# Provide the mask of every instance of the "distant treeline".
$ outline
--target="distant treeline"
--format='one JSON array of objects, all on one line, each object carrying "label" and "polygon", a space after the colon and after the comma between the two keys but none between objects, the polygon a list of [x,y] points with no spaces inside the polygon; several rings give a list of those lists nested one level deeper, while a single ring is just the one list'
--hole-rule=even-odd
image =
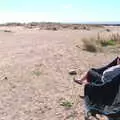
[{"label": "distant treeline", "polygon": [[97,23],[93,24],[88,24],[90,23],[86,24],[83,24],[79,23],[81,24],[77,23],[64,23],[50,22],[37,22],[23,23],[15,22],[12,22],[8,23],[0,24],[0,26],[22,26],[26,25],[37,26],[43,24],[47,24],[60,25],[86,25],[98,27],[96,26],[100,27],[98,26],[120,26],[120,24],[115,24],[117,23],[111,24],[107,23],[109,24],[95,24]]},{"label": "distant treeline", "polygon": [[120,24],[82,24],[76,23],[78,24],[74,23],[63,23],[49,22],[36,22],[24,23],[20,23],[12,22],[10,23],[0,24],[0,26],[12,26],[10,27],[15,26],[15,27],[18,26],[22,26],[29,29],[35,28],[39,28],[41,30],[55,30],[53,31],[66,29],[79,30],[88,30],[88,31],[92,29],[93,28],[97,28],[95,27],[100,28],[104,28],[104,26],[120,26]]},{"label": "distant treeline", "polygon": [[103,24],[101,25],[108,26],[120,26],[120,24]]},{"label": "distant treeline", "polygon": [[22,26],[26,25],[37,26],[42,24],[46,24],[57,25],[87,25],[96,26],[100,26],[103,24],[86,24],[72,23],[64,23],[50,22],[36,22],[22,23],[15,22],[12,22],[8,23],[0,24],[0,26]]}]

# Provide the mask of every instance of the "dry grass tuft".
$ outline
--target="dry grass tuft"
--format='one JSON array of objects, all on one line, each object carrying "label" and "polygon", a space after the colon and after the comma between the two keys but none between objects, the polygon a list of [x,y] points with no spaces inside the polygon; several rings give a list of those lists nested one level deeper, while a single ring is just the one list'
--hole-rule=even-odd
[{"label": "dry grass tuft", "polygon": [[13,32],[10,30],[4,30],[4,32]]},{"label": "dry grass tuft", "polygon": [[95,52],[102,51],[103,47],[112,46],[114,47],[115,46],[120,44],[120,35],[117,33],[112,34],[107,37],[105,37],[102,35],[101,35],[98,33],[97,37],[88,39],[83,39],[83,42],[84,50],[91,52]]},{"label": "dry grass tuft", "polygon": [[110,29],[106,29],[107,32],[111,32],[111,30]]},{"label": "dry grass tuft", "polygon": [[57,31],[57,28],[55,27],[52,28],[53,31]]},{"label": "dry grass tuft", "polygon": [[114,42],[120,43],[120,34],[116,33],[117,34],[112,34],[111,36],[111,40],[116,41]]},{"label": "dry grass tuft", "polygon": [[97,41],[92,38],[90,39],[83,39],[84,50],[91,52],[96,52],[100,51],[100,46],[98,46]]}]

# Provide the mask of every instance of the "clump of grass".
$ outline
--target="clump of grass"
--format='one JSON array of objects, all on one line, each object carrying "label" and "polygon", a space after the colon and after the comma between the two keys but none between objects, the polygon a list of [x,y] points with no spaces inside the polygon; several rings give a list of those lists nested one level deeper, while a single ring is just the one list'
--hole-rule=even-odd
[{"label": "clump of grass", "polygon": [[114,46],[118,44],[120,44],[120,36],[117,32],[117,34],[113,34],[109,36],[108,40],[106,39],[99,39],[99,43],[102,44],[100,45],[104,47],[109,46]]},{"label": "clump of grass", "polygon": [[46,30],[50,30],[57,31],[58,30],[57,27],[54,27],[48,26],[47,25]]},{"label": "clump of grass", "polygon": [[111,36],[111,40],[116,41],[114,42],[120,43],[120,34],[116,33],[117,34],[112,34]]},{"label": "clump of grass", "polygon": [[91,52],[95,52],[102,51],[103,47],[111,46],[115,46],[119,44],[120,44],[120,36],[117,32],[117,34],[108,35],[110,36],[108,37],[107,38],[103,36],[98,33],[97,37],[88,39],[83,39],[84,50]]},{"label": "clump of grass", "polygon": [[4,32],[13,32],[10,30],[4,30]]},{"label": "clump of grass", "polygon": [[67,100],[66,100],[61,103],[59,104],[62,106],[63,106],[68,109],[72,107],[73,105],[73,103]]},{"label": "clump of grass", "polygon": [[78,30],[80,28],[78,26],[74,26],[73,29],[74,30]]},{"label": "clump of grass", "polygon": [[116,44],[117,43],[113,40],[101,40],[100,42],[101,46],[105,47],[106,46],[112,46]]},{"label": "clump of grass", "polygon": [[55,27],[52,28],[53,31],[57,31],[57,28]]},{"label": "clump of grass", "polygon": [[35,70],[34,72],[33,70],[33,74],[37,76],[38,78],[41,74],[42,73],[38,70]]},{"label": "clump of grass", "polygon": [[90,26],[84,25],[82,27],[83,30],[90,30]]},{"label": "clump of grass", "polygon": [[96,40],[92,39],[83,39],[84,49],[85,50],[91,52],[98,52],[100,48],[97,43]]},{"label": "clump of grass", "polygon": [[112,31],[110,29],[106,29],[107,33],[108,32]]}]

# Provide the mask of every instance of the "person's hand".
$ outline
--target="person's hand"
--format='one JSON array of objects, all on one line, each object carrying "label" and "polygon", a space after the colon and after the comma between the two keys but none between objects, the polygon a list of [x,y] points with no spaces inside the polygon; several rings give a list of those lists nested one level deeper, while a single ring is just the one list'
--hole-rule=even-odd
[{"label": "person's hand", "polygon": [[117,65],[119,65],[120,63],[120,58],[117,58]]}]

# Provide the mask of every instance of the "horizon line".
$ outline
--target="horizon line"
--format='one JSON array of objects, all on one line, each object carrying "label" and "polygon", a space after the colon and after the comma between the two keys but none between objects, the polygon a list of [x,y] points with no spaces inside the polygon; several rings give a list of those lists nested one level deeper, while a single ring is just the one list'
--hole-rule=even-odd
[{"label": "horizon line", "polygon": [[102,21],[96,22],[98,21],[93,22],[95,21],[89,22],[66,22],[52,21],[40,21],[38,22],[38,21],[24,22],[18,22],[12,21],[14,22],[10,22],[0,23],[0,25],[5,24],[3,25],[8,24],[13,24],[11,23],[15,24],[19,23],[20,24],[24,24],[35,23],[50,23],[63,24],[120,24],[120,22],[118,21]]}]

